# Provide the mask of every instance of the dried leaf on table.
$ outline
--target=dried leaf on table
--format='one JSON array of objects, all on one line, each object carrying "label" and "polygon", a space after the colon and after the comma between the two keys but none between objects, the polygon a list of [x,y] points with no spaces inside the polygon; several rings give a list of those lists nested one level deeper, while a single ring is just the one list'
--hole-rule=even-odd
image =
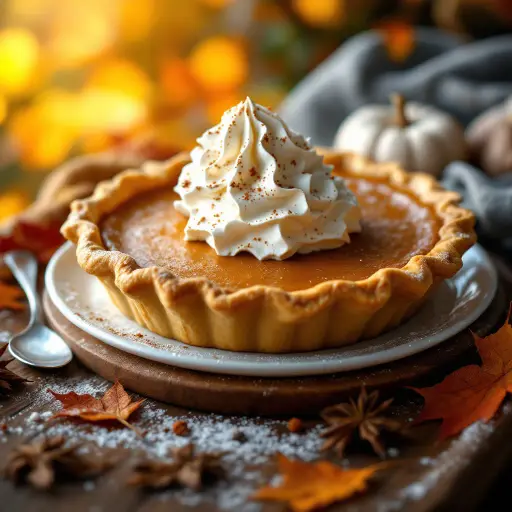
[{"label": "dried leaf on table", "polygon": [[116,421],[133,430],[140,435],[137,429],[127,421],[133,412],[139,409],[144,400],[134,402],[126,392],[120,382],[116,380],[116,383],[106,392],[102,398],[98,399],[88,394],[84,394],[80,395],[74,392],[70,392],[65,394],[60,394],[50,390],[48,391],[63,405],[63,409],[54,415],[55,418],[62,417],[74,417],[91,422]]},{"label": "dried leaf on table", "polygon": [[500,19],[506,20],[507,23],[512,23],[512,5],[510,0],[496,0],[493,3],[494,6]]},{"label": "dried leaf on table", "polygon": [[0,254],[13,250],[23,249],[34,253],[40,262],[47,263],[57,248],[61,246],[64,240],[60,232],[60,224],[39,224],[22,220],[18,220],[12,227],[9,233],[4,235],[0,235]]},{"label": "dried leaf on table", "polygon": [[470,365],[459,369],[449,375],[440,383],[434,386],[426,388],[412,388],[426,400],[422,411],[415,422],[419,423],[429,420],[441,419],[440,439],[454,436],[476,421],[489,421],[496,413],[507,393],[512,391],[512,327],[509,322],[510,316],[510,311],[504,324],[496,333],[482,338],[473,333],[476,346],[482,361],[481,365]]},{"label": "dried leaf on table", "polygon": [[407,59],[414,50],[416,42],[415,39],[415,31],[413,25],[397,20],[391,20],[380,24],[376,28],[381,35],[382,36],[385,48],[390,59],[397,62],[402,62]]},{"label": "dried leaf on table", "polygon": [[58,477],[87,478],[98,476],[112,467],[114,463],[95,453],[82,451],[84,444],[67,444],[63,437],[58,436],[20,445],[9,454],[2,475],[16,484],[27,483],[38,490],[47,490],[51,488]]},{"label": "dried leaf on table", "polygon": [[156,489],[162,489],[175,485],[197,490],[201,489],[207,481],[221,477],[224,473],[221,461],[222,453],[197,453],[193,444],[189,444],[180,448],[175,448],[172,452],[173,460],[169,461],[148,459],[140,461],[136,464],[129,480],[131,485]]},{"label": "dried leaf on table", "polygon": [[7,349],[7,345],[2,346],[4,347],[0,347],[0,394],[11,391],[13,386],[20,384],[24,382],[29,382],[28,380],[16,374],[7,368],[7,366],[13,359],[2,359]]},{"label": "dried leaf on table", "polygon": [[22,302],[19,301],[25,297],[24,293],[18,286],[10,285],[0,281],[0,310],[4,309],[8,309],[17,311],[26,310],[26,305]]},{"label": "dried leaf on table", "polygon": [[393,400],[379,402],[379,391],[374,391],[368,395],[363,386],[357,401],[351,400],[347,402],[325,408],[321,413],[322,418],[327,422],[328,428],[321,433],[321,437],[326,439],[322,447],[323,451],[334,449],[338,456],[342,457],[346,448],[353,439],[355,433],[361,439],[369,442],[376,454],[385,457],[385,448],[381,438],[381,431],[397,432],[402,430],[404,426],[402,422],[384,415]]},{"label": "dried leaf on table", "polygon": [[368,487],[368,480],[373,476],[375,472],[383,467],[382,463],[358,469],[344,469],[327,461],[312,463],[289,459],[278,453],[278,461],[279,471],[283,479],[281,483],[275,487],[267,486],[257,491],[252,498],[258,500],[267,500],[287,502],[292,510],[298,512],[308,512],[349,498],[358,493],[366,491]]}]

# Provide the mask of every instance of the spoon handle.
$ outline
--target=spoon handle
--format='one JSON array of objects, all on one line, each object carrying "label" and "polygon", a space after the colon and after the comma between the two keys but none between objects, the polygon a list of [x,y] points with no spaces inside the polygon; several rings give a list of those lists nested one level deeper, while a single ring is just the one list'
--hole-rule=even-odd
[{"label": "spoon handle", "polygon": [[37,290],[38,264],[37,260],[33,254],[28,251],[18,250],[20,251],[11,251],[4,255],[4,261],[14,276],[25,293],[30,307],[30,320],[27,329],[31,327],[36,321],[43,322],[42,310]]}]

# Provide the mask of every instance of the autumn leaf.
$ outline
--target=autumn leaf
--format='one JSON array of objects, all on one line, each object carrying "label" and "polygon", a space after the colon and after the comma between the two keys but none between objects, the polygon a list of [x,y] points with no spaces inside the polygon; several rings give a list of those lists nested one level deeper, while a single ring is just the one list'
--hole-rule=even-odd
[{"label": "autumn leaf", "polygon": [[320,507],[324,507],[336,502],[348,499],[355,494],[366,491],[368,486],[368,481],[376,471],[383,467],[382,463],[359,469],[344,469],[327,461],[312,463],[289,459],[278,453],[278,467],[283,479],[282,483],[275,487],[264,487],[255,493],[251,498],[257,500],[286,501],[294,512],[307,512]]},{"label": "autumn leaf", "polygon": [[470,365],[459,369],[449,375],[440,383],[434,386],[426,388],[411,388],[425,398],[425,406],[414,423],[420,423],[430,420],[442,419],[439,439],[444,439],[455,435],[476,421],[482,421],[486,422],[493,418],[507,393],[512,391],[512,327],[509,322],[510,316],[510,311],[504,325],[495,333],[483,338],[473,334],[476,346],[482,361],[481,365]]},{"label": "autumn leaf", "polygon": [[5,309],[9,309],[18,311],[26,309],[26,305],[18,300],[24,298],[24,294],[22,290],[17,286],[12,286],[0,281],[0,310]]},{"label": "autumn leaf", "polygon": [[24,382],[29,382],[28,380],[16,374],[7,368],[7,366],[13,359],[2,359],[2,358],[6,351],[8,346],[6,343],[3,347],[0,347],[0,395],[2,392],[7,393],[11,391],[12,387]]},{"label": "autumn leaf", "polygon": [[495,0],[494,4],[497,12],[497,14],[500,18],[505,20],[509,23],[512,23],[512,4],[511,0]]},{"label": "autumn leaf", "polygon": [[408,58],[415,48],[415,36],[414,27],[407,23],[399,21],[390,21],[379,24],[376,28],[381,35],[382,36],[385,48],[390,59],[396,62],[403,62]]},{"label": "autumn leaf", "polygon": [[57,248],[61,246],[64,240],[60,232],[60,224],[39,224],[22,220],[18,220],[14,225],[10,233],[5,235],[0,236],[0,254],[13,250],[23,249],[28,250],[37,256],[39,261],[43,263],[47,263]]},{"label": "autumn leaf", "polygon": [[115,381],[117,382],[106,392],[102,398],[98,399],[88,394],[79,394],[72,392],[61,394],[48,390],[63,406],[63,409],[55,414],[53,418],[64,417],[74,417],[90,422],[117,421],[138,433],[137,429],[127,421],[133,412],[140,407],[144,400],[133,402],[119,381]]}]

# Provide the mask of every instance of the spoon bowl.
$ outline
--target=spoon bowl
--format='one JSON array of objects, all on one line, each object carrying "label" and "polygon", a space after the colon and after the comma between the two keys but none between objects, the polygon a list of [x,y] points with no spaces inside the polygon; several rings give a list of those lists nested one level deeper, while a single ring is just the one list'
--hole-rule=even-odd
[{"label": "spoon bowl", "polygon": [[72,359],[72,351],[58,334],[45,326],[37,289],[37,270],[38,264],[36,258],[29,251],[10,251],[4,257],[4,261],[11,271],[26,294],[30,309],[30,319],[27,328],[19,334],[13,336],[9,343],[9,350],[12,356],[23,363],[32,366],[44,368],[57,368],[68,364]]},{"label": "spoon bowl", "polygon": [[35,324],[34,326],[12,338],[9,345],[9,351],[13,357],[27,365],[44,368],[57,368],[67,365],[72,359],[72,353],[67,344],[56,333],[45,326],[40,324]]}]

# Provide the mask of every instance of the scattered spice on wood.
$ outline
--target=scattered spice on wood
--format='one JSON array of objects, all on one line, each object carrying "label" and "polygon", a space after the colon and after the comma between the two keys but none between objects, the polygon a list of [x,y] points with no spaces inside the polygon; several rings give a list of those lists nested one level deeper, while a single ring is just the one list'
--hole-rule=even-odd
[{"label": "scattered spice on wood", "polygon": [[7,369],[7,365],[12,362],[12,359],[2,359],[7,349],[7,345],[0,348],[0,394],[4,393],[8,393],[12,391],[13,387],[25,382],[29,382],[28,380]]},{"label": "scattered spice on wood", "polygon": [[174,422],[172,426],[173,433],[179,436],[185,437],[189,435],[190,434],[190,430],[186,421],[182,420],[177,420],[179,421]]},{"label": "scattered spice on wood", "polygon": [[98,399],[88,394],[84,394],[80,395],[74,392],[70,392],[65,394],[60,394],[48,389],[48,391],[63,405],[63,409],[55,414],[53,418],[66,417],[70,417],[79,418],[85,421],[93,422],[116,421],[133,430],[141,437],[141,432],[126,420],[140,407],[144,400],[133,402],[119,381],[115,381],[117,382],[106,392],[102,398]]},{"label": "scattered spice on wood", "polygon": [[287,427],[290,432],[294,433],[298,433],[302,431],[303,429],[303,425],[302,421],[298,418],[291,418],[288,422]]},{"label": "scattered spice on wood", "polygon": [[107,461],[106,457],[87,451],[83,451],[84,443],[68,444],[62,435],[19,445],[8,456],[2,476],[16,484],[26,483],[39,490],[49,490],[59,478],[92,478],[100,475],[112,467],[115,462]]},{"label": "scattered spice on wood", "polygon": [[162,489],[173,486],[185,487],[195,490],[199,490],[206,484],[225,475],[221,462],[223,453],[197,453],[193,444],[189,444],[183,447],[172,449],[172,461],[153,459],[145,459],[138,462],[134,467],[133,472],[128,481],[130,485],[156,489]]},{"label": "scattered spice on wood", "polygon": [[345,500],[359,493],[365,492],[368,488],[368,480],[373,476],[375,472],[383,467],[382,463],[358,469],[344,469],[327,461],[322,461],[311,463],[289,459],[278,453],[278,465],[282,480],[280,484],[274,487],[270,486],[263,487],[253,495],[251,499],[260,500],[278,501],[287,503],[294,512],[307,512],[328,506],[333,503]]},{"label": "scattered spice on wood", "polygon": [[342,458],[346,448],[351,442],[356,434],[360,440],[369,442],[375,453],[381,457],[385,457],[385,448],[381,437],[382,431],[397,432],[403,430],[403,423],[384,414],[392,402],[392,398],[383,402],[379,402],[379,391],[374,391],[368,395],[363,385],[356,403],[352,398],[348,403],[343,403],[328,407],[321,412],[321,416],[329,426],[319,435],[326,440],[322,447],[322,451],[333,449]]}]

